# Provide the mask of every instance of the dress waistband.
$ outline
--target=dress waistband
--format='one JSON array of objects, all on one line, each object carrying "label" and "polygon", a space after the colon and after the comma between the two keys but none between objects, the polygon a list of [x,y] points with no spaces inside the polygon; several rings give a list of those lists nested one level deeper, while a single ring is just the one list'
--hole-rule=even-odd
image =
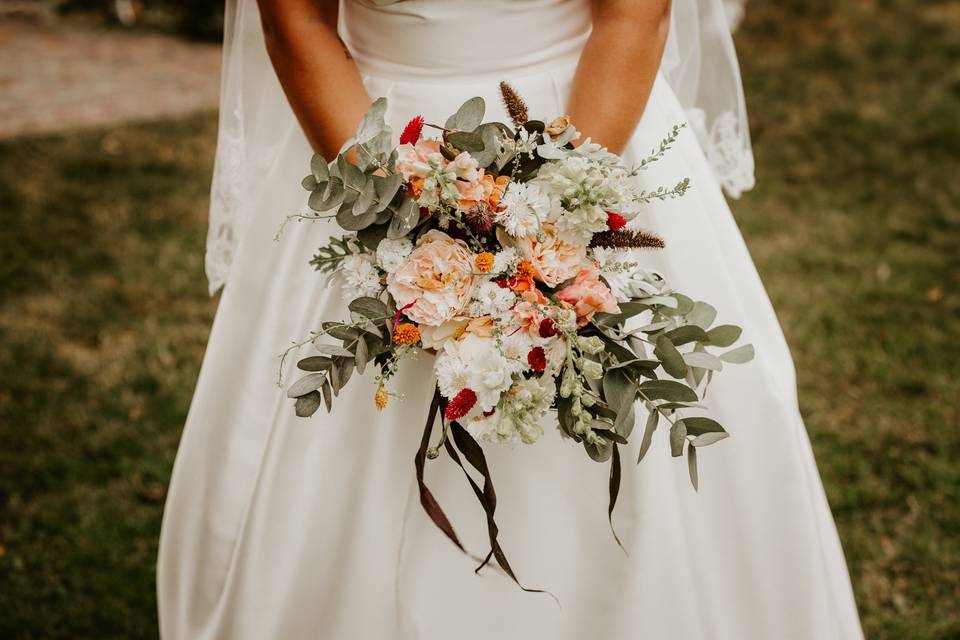
[{"label": "dress waistband", "polygon": [[344,0],[341,5],[340,34],[363,73],[370,76],[415,82],[480,81],[532,74],[575,63],[590,31],[589,3],[584,0],[415,0],[385,4],[380,0]]}]

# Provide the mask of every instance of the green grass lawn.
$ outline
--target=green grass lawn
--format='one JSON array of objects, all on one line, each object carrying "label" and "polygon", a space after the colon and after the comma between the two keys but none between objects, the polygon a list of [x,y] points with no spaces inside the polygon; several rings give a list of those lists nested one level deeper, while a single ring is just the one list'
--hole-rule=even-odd
[{"label": "green grass lawn", "polygon": [[[758,160],[758,188],[734,207],[784,325],[797,362],[802,406],[841,533],[868,637],[898,639],[960,638],[960,253],[960,10],[955,3],[901,0],[848,2],[750,0],[748,21],[739,37]],[[207,297],[201,265],[216,118],[201,117],[0,143],[0,564],[0,638],[126,638],[155,636],[154,561],[165,487],[216,303]]]}]

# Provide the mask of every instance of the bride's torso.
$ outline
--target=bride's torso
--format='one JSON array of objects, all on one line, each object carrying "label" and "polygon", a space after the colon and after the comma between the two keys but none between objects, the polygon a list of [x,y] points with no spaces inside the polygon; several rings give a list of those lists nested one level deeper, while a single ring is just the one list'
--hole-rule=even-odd
[{"label": "bride's torso", "polygon": [[341,0],[340,33],[364,75],[383,78],[418,80],[426,82],[473,81],[530,74],[569,64],[575,64],[590,30],[590,8],[586,0],[386,0]]}]

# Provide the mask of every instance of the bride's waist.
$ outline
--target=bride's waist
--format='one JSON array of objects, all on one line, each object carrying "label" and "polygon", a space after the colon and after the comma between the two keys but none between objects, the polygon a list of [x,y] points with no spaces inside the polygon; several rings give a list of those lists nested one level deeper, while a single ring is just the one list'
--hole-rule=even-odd
[{"label": "bride's waist", "polygon": [[454,2],[449,0],[402,2],[380,8],[362,0],[343,2],[340,33],[363,74],[396,80],[433,81],[495,79],[533,73],[576,62],[590,29],[589,9],[586,2],[579,0],[478,0],[471,2]]}]

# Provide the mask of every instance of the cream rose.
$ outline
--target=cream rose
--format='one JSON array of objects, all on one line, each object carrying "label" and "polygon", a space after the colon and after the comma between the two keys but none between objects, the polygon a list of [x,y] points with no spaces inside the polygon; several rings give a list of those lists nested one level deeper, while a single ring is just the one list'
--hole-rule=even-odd
[{"label": "cream rose", "polygon": [[389,277],[388,290],[404,314],[415,322],[430,326],[438,326],[460,314],[470,301],[475,280],[473,273],[474,256],[463,241],[453,239],[441,231],[431,230],[420,239],[415,248],[396,272]]},{"label": "cream rose", "polygon": [[547,285],[553,287],[575,276],[586,261],[586,245],[573,239],[564,237],[552,223],[544,223],[539,237],[529,236],[516,239],[516,246],[524,258],[530,261],[539,279]]}]

